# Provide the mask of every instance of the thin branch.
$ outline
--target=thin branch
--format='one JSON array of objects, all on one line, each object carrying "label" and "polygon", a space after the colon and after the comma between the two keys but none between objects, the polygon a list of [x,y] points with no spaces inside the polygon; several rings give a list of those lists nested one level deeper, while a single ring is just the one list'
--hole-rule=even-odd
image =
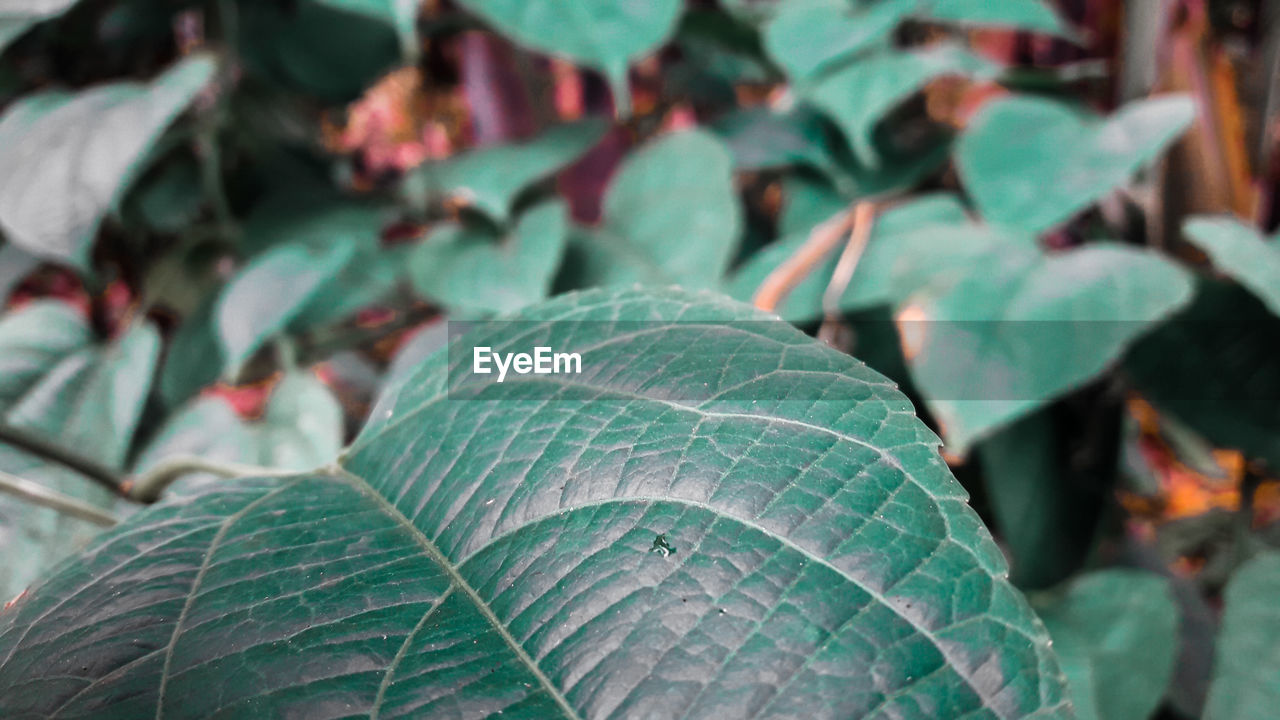
[{"label": "thin branch", "polygon": [[868,200],[857,203],[854,209],[852,224],[847,241],[822,297],[824,318],[816,337],[834,347],[849,346],[842,348],[847,352],[852,352],[852,338],[848,336],[844,344],[837,339],[847,335],[848,326],[843,323],[839,304],[864,254],[870,239],[879,206],[876,202]]},{"label": "thin branch", "polygon": [[296,470],[283,470],[231,462],[213,461],[194,456],[179,455],[164,459],[149,470],[134,476],[124,483],[123,488],[131,499],[141,503],[154,503],[171,484],[183,476],[194,473],[211,473],[225,478],[246,477],[284,477],[298,474]]},{"label": "thin branch", "polygon": [[828,319],[840,315],[838,303],[845,292],[864,253],[871,236],[877,210],[877,203],[870,201],[862,201],[855,206],[853,222],[848,241],[839,259],[830,281],[823,295],[823,310]]},{"label": "thin branch", "polygon": [[113,527],[118,520],[110,514],[98,508],[29,480],[0,471],[0,492],[11,494],[35,505],[53,509],[61,513],[94,523],[104,527]]},{"label": "thin branch", "polygon": [[839,243],[841,239],[852,227],[856,214],[854,210],[844,210],[813,228],[804,244],[791,256],[768,275],[754,294],[753,306],[773,313],[787,296]]},{"label": "thin branch", "polygon": [[123,489],[124,479],[117,471],[61,445],[33,433],[0,423],[0,443],[9,444],[27,453],[70,469],[94,481],[118,495],[126,495]]}]

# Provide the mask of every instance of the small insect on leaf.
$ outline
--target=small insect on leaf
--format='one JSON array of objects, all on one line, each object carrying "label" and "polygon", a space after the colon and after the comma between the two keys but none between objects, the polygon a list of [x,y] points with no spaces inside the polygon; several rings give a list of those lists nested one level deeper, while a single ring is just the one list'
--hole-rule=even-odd
[{"label": "small insect on leaf", "polygon": [[677,549],[669,545],[664,534],[657,534],[650,549],[650,553],[660,553],[664,558],[677,552]]}]

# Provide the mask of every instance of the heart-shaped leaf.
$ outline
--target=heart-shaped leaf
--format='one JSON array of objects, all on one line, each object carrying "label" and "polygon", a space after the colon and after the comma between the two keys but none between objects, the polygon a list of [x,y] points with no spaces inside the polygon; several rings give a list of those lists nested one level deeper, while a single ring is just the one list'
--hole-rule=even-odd
[{"label": "heart-shaped leaf", "polygon": [[912,375],[943,429],[949,450],[964,455],[972,443],[1012,420],[1087,382],[1115,362],[1129,344],[1191,300],[1193,292],[1191,274],[1157,254],[1117,245],[1099,244],[1049,256],[1024,243],[996,243],[950,273],[934,277],[927,286],[911,296],[897,314]]},{"label": "heart-shaped leaf", "polygon": [[344,432],[342,407],[326,386],[311,375],[286,374],[273,389],[260,418],[244,421],[224,399],[210,395],[199,397],[170,417],[138,458],[134,469],[140,473],[153,468],[168,458],[183,456],[289,470],[303,471],[333,461],[341,448]]},{"label": "heart-shaped leaf", "polygon": [[471,206],[500,223],[507,223],[516,200],[525,189],[573,161],[597,143],[605,134],[609,124],[597,119],[552,128],[531,141],[470,151],[438,163],[429,163],[415,170],[405,181],[403,192],[413,202],[424,196],[446,196]]},{"label": "heart-shaped leaf", "polygon": [[601,71],[613,88],[616,102],[621,109],[629,109],[629,95],[626,79],[629,63],[653,52],[669,38],[674,31],[683,6],[681,0],[648,0],[641,2],[626,0],[593,0],[589,2],[565,2],[561,0],[460,0],[460,4],[481,16],[518,42],[540,51],[567,58]]},{"label": "heart-shaped leaf", "polygon": [[[148,392],[160,348],[159,334],[148,324],[138,325],[109,346],[92,343],[85,321],[69,308],[40,302],[17,311],[0,321],[0,356],[15,373],[6,377],[4,402],[0,402],[0,415],[4,422],[117,468],[124,463]],[[9,494],[0,493],[0,543],[13,561],[0,567],[0,597],[12,598],[62,558],[80,548],[102,530],[100,526],[46,508],[34,507]],[[0,469],[102,509],[112,508],[116,496],[73,472],[0,442]]]},{"label": "heart-shaped leaf", "polygon": [[991,102],[979,112],[957,144],[956,160],[964,183],[982,215],[989,222],[1014,226],[1038,233],[1063,222],[1129,179],[1138,169],[1149,163],[1191,124],[1196,109],[1188,96],[1170,95],[1130,103],[1109,118],[1101,119],[1056,101],[1026,96],[1016,96]]},{"label": "heart-shaped leaf", "polygon": [[1280,244],[1274,239],[1266,239],[1258,232],[1234,219],[1223,217],[1198,217],[1185,223],[1184,232],[1191,241],[1207,253],[1217,269],[1236,280],[1255,295],[1275,314],[1280,316]]},{"label": "heart-shaped leaf", "polygon": [[314,300],[326,284],[341,273],[355,254],[354,243],[348,240],[328,247],[314,248],[298,243],[281,245],[255,258],[221,291],[214,311],[225,376],[232,377],[238,375],[242,367],[263,344],[281,331]]},{"label": "heart-shaped leaf", "polygon": [[739,235],[741,215],[733,185],[732,160],[722,144],[708,132],[697,130],[669,134],[649,143],[628,158],[611,182],[603,202],[603,225],[578,236],[576,245],[581,285],[677,284],[690,288],[710,288],[720,281],[731,261]]},{"label": "heart-shaped leaf", "polygon": [[131,82],[109,84],[76,93],[49,91],[23,98],[9,107],[0,119],[0,226],[8,239],[31,253],[86,268],[92,240],[103,217],[113,209],[158,136],[210,80],[215,66],[209,57],[192,55],[145,85]]},{"label": "heart-shaped leaf", "polygon": [[409,271],[416,289],[426,296],[462,313],[506,313],[546,298],[550,290],[553,277],[563,255],[568,229],[565,206],[558,202],[549,202],[528,211],[519,220],[514,230],[503,237],[481,228],[456,224],[433,230],[426,240],[415,249],[410,259]]},{"label": "heart-shaped leaf", "polygon": [[1125,570],[1105,570],[1075,578],[1060,594],[1045,596],[1035,607],[1049,630],[1067,678],[1078,720],[1136,720],[1151,717],[1162,701],[1172,677],[1177,650],[1179,613],[1167,581],[1149,573]]},{"label": "heart-shaped leaf", "polygon": [[943,45],[917,51],[883,51],[823,76],[812,85],[801,89],[802,96],[829,116],[842,130],[860,160],[870,166],[877,167],[881,159],[873,144],[872,133],[877,123],[894,108],[921,90],[932,80],[949,75],[988,76],[996,71],[996,66],[963,48],[951,45]]},{"label": "heart-shaped leaf", "polygon": [[904,715],[1022,717],[1069,717],[1062,680],[1042,625],[1003,576],[1001,556],[937,453],[936,441],[891,384],[851,359],[748,307],[704,295],[623,290],[565,296],[509,322],[481,326],[461,342],[510,353],[540,343],[583,355],[577,375],[524,375],[497,384],[435,355],[399,390],[385,414],[370,423],[337,468],[294,477],[208,483],[138,515],[0,615],[0,711],[7,715],[283,715],[596,717],[855,717]]},{"label": "heart-shaped leaf", "polygon": [[1275,601],[1280,595],[1280,553],[1272,551],[1260,554],[1237,570],[1225,590],[1225,606],[1214,659],[1213,678],[1204,714],[1205,720],[1264,720],[1272,717],[1280,703],[1280,646],[1273,641],[1280,631],[1280,606]]}]

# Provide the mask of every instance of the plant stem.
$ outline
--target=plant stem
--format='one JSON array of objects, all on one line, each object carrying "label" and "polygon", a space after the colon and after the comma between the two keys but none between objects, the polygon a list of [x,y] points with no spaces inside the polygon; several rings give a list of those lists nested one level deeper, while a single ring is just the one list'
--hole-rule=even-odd
[{"label": "plant stem", "polygon": [[89,458],[83,456],[59,444],[24,430],[0,423],[0,443],[8,444],[28,453],[70,469],[94,481],[118,495],[124,495],[124,478],[117,471]]},{"label": "plant stem", "polygon": [[108,513],[81,501],[53,490],[35,482],[0,471],[0,492],[8,493],[36,505],[53,509],[61,513],[94,523],[104,527],[112,527],[117,523],[117,519]]},{"label": "plant stem", "polygon": [[209,473],[229,478],[238,477],[277,477],[295,475],[297,471],[276,469],[238,463],[213,461],[194,456],[180,455],[167,458],[149,470],[133,477],[124,485],[129,497],[135,501],[148,504],[157,501],[167,487],[184,475],[195,473]]}]

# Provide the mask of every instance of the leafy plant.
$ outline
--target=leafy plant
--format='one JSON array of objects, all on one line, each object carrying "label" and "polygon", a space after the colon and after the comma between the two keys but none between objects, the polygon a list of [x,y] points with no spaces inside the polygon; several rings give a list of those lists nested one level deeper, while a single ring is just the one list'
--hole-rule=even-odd
[{"label": "leafy plant", "polygon": [[[1271,341],[1280,327],[1278,90],[1253,79],[1278,51],[1259,0],[1187,0],[1171,4],[1034,0],[522,0],[292,0],[14,2],[0,10],[0,542],[0,717],[316,716],[1121,718],[1266,718],[1280,690],[1270,650],[1280,522],[1280,368]],[[580,353],[580,373],[471,373],[475,351],[530,352]]]},{"label": "leafy plant", "polygon": [[[1043,628],[1000,574],[1003,562],[902,395],[855,361],[741,306],[683,293],[588,292],[536,307],[476,339],[498,350],[519,348],[529,332],[566,351],[587,350],[602,368],[629,365],[628,373],[541,382],[556,388],[552,403],[521,403],[541,377],[471,386],[446,377],[445,357],[435,356],[401,386],[385,414],[373,420],[338,464],[318,473],[207,484],[109,534],[28,597],[0,638],[4,678],[35,690],[5,702],[9,714],[249,713],[266,702],[280,711],[312,715],[336,700],[349,712],[430,714],[454,707],[539,717],[644,712],[785,716],[804,706],[835,717],[931,706],[951,717],[981,710],[1020,716],[1056,712],[1066,702]],[[642,336],[590,331],[593,319],[621,322],[650,319]],[[732,377],[695,359],[721,349],[743,359]],[[756,376],[755,395],[813,397],[765,404],[745,399],[738,377]],[[88,653],[97,659],[68,683],[61,662]],[[242,670],[261,679],[249,684],[230,682]],[[252,639],[225,632],[248,623]]]}]

